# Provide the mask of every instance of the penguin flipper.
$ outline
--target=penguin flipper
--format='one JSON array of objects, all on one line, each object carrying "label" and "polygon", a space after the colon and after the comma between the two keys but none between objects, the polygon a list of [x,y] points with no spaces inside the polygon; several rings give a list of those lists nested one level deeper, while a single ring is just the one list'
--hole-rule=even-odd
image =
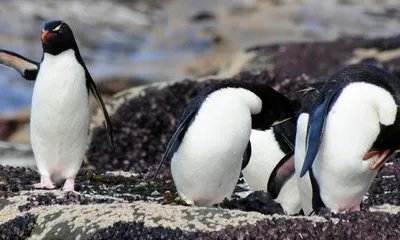
[{"label": "penguin flipper", "polygon": [[241,169],[242,171],[247,166],[250,160],[251,156],[252,149],[251,144],[251,142],[249,141],[247,146],[243,155],[243,159]]},{"label": "penguin flipper", "polygon": [[302,169],[300,173],[300,177],[302,177],[309,171],[318,152],[319,148],[322,138],[325,125],[325,121],[329,110],[335,96],[338,91],[333,89],[325,95],[322,102],[315,108],[313,110],[310,114],[308,125],[308,129],[306,139],[306,154]]},{"label": "penguin flipper", "polygon": [[36,80],[36,78],[39,68],[39,63],[26,58],[16,53],[9,51],[1,49],[0,50],[0,64],[9,67],[13,68],[21,74],[21,76],[30,81]]},{"label": "penguin flipper", "polygon": [[294,160],[294,151],[291,151],[283,157],[273,170],[268,181],[267,187],[267,191],[271,194],[272,198],[275,199],[277,198],[283,186],[289,178],[293,175],[295,171]]},{"label": "penguin flipper", "polygon": [[105,118],[105,122],[104,124],[107,131],[108,136],[110,144],[113,150],[115,149],[113,137],[113,130],[109,115],[106,108],[103,100],[101,96],[98,91],[94,81],[90,75],[88,71],[86,71],[86,84],[88,88],[92,93],[96,99],[96,100],[100,106],[101,109]]},{"label": "penguin flipper", "polygon": [[159,164],[153,177],[153,181],[156,178],[160,170],[162,165],[166,159],[170,159],[172,156],[172,154],[176,152],[176,151],[179,147],[183,137],[185,133],[200,107],[202,100],[200,97],[197,97],[189,103],[189,104],[182,115],[178,123],[178,126],[170,140],[167,146],[163,156]]}]

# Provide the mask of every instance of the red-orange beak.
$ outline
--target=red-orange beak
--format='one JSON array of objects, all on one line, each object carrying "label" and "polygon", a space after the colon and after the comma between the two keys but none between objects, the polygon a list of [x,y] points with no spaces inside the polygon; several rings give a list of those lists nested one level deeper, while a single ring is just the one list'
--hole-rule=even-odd
[{"label": "red-orange beak", "polygon": [[52,38],[53,37],[53,33],[49,33],[48,31],[43,31],[41,38],[43,42],[45,42]]}]

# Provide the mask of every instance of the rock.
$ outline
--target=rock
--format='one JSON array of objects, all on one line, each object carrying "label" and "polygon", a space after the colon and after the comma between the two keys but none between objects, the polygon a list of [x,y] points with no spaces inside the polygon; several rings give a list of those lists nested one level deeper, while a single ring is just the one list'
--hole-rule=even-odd
[{"label": "rock", "polygon": [[[64,193],[59,190],[31,190],[31,184],[39,180],[39,174],[29,169],[0,166],[0,236],[18,236],[22,239],[28,236],[34,239],[60,238],[65,239],[109,239],[111,235],[119,239],[159,239],[162,235],[168,239],[247,239],[263,238],[280,239],[285,238],[294,239],[298,238],[317,239],[396,239],[399,233],[398,225],[400,220],[400,206],[390,199],[400,199],[398,188],[400,164],[388,164],[379,174],[376,185],[372,187],[369,196],[373,201],[367,199],[364,203],[367,208],[360,212],[348,214],[333,214],[328,211],[322,212],[320,216],[295,216],[291,217],[280,214],[265,213],[265,201],[269,201],[268,196],[260,192],[250,195],[245,199],[229,201],[219,207],[194,207],[182,206],[177,203],[164,204],[161,194],[168,191],[176,196],[176,192],[171,181],[161,181],[155,182],[144,180],[144,175],[121,172],[100,173],[92,171],[80,171],[77,178],[77,184],[80,195]],[[382,194],[374,196],[373,192],[383,191]],[[382,181],[391,178],[390,182]],[[5,189],[1,187],[5,183]]]},{"label": "rock", "polygon": [[201,11],[190,17],[190,21],[194,22],[209,21],[213,20],[215,19],[215,15],[212,12],[208,11]]},{"label": "rock", "polygon": [[[400,77],[400,67],[396,52],[400,50],[400,36],[386,38],[369,39],[359,38],[343,38],[336,41],[328,42],[278,44],[267,46],[250,47],[245,53],[236,55],[238,59],[233,59],[220,70],[216,75],[196,80],[187,80],[179,82],[161,83],[156,83],[126,90],[115,95],[107,102],[107,108],[112,116],[111,120],[114,126],[116,148],[113,154],[106,139],[106,133],[102,125],[103,118],[99,112],[94,115],[92,125],[92,140],[87,153],[90,164],[97,168],[105,170],[119,169],[152,174],[156,165],[164,152],[164,148],[172,135],[176,124],[185,107],[195,95],[197,91],[204,88],[217,81],[234,79],[268,84],[278,91],[287,96],[297,104],[302,96],[301,90],[307,87],[309,83],[321,81],[341,67],[346,65],[375,57],[376,61],[394,74]],[[364,52],[373,50],[375,54],[370,54],[360,57],[361,48]],[[161,179],[164,175],[165,168],[161,172]],[[165,176],[169,176],[168,170]]]},{"label": "rock", "polygon": [[29,122],[30,115],[30,111],[29,109],[25,109],[11,114],[0,114],[0,140],[5,140],[9,138],[17,129],[19,129],[24,126]]},{"label": "rock", "polygon": [[17,128],[17,123],[14,121],[8,121],[0,120],[0,140],[4,140],[8,138]]},{"label": "rock", "polygon": [[245,211],[257,211],[262,213],[271,215],[274,214],[284,214],[284,211],[279,203],[276,203],[273,199],[270,194],[262,191],[255,191],[247,196],[246,198],[242,199],[227,201],[224,202],[220,205],[229,209],[239,209]]},{"label": "rock", "polygon": [[0,232],[0,238],[3,239],[17,240],[18,239],[25,239],[31,235],[33,229],[36,224],[36,217],[33,215],[28,213],[21,216],[19,216],[1,225]]},{"label": "rock", "polygon": [[99,91],[103,94],[108,95],[110,96],[122,91],[130,88],[148,83],[148,81],[141,79],[135,78],[121,77],[115,76],[117,77],[113,77],[106,79],[104,79],[96,84]]},{"label": "rock", "polygon": [[35,168],[36,166],[35,160],[34,158],[32,149],[30,144],[12,143],[13,142],[0,141],[0,165],[7,166],[21,166]]},{"label": "rock", "polygon": [[29,123],[25,123],[27,124],[21,126],[12,134],[8,137],[7,141],[12,143],[16,143],[29,144],[30,142],[30,125]]},{"label": "rock", "polygon": [[[163,200],[161,194],[167,191],[172,192],[176,197],[176,192],[171,181],[155,182],[143,180],[143,175],[138,174],[134,175],[116,172],[106,174],[89,171],[81,171],[76,178],[78,189],[81,195],[77,195],[70,193],[64,193],[59,190],[32,190],[32,184],[39,180],[39,175],[35,172],[26,168],[0,167],[0,176],[6,187],[0,189],[0,193],[7,198],[0,198],[0,229],[21,216],[32,214],[36,220],[32,235],[33,238],[43,238],[54,236],[65,239],[74,239],[79,235],[85,238],[94,232],[108,227],[119,222],[143,222],[145,227],[153,229],[158,227],[163,228],[181,229],[174,232],[204,232],[217,231],[230,226],[239,226],[253,224],[262,219],[272,218],[272,216],[259,213],[225,209],[226,208],[195,208],[174,204],[162,205]],[[325,221],[324,219],[316,217],[314,221]],[[285,216],[274,215],[273,217],[279,218]]]},{"label": "rock", "polygon": [[77,190],[82,195],[66,194],[58,190],[32,190],[32,184],[40,180],[38,173],[30,169],[0,166],[0,230],[12,226],[20,226],[13,229],[15,236],[30,236],[35,239],[49,238],[76,239],[107,239],[113,237],[124,239],[153,239],[162,238],[185,239],[347,239],[397,239],[399,235],[400,179],[400,158],[392,158],[379,173],[364,199],[361,212],[336,214],[323,210],[319,216],[285,216],[271,200],[268,194],[260,192],[241,198],[245,189],[237,187],[232,198],[219,206],[206,208],[185,206],[180,202],[170,174],[168,161],[163,167],[160,176],[154,181],[150,180],[183,110],[198,91],[218,81],[234,79],[268,84],[286,95],[296,104],[301,98],[301,90],[307,87],[309,83],[322,80],[337,69],[353,62],[363,61],[380,65],[400,77],[400,63],[397,52],[400,47],[400,37],[375,39],[345,38],[329,42],[278,44],[250,48],[233,59],[213,75],[198,79],[188,79],[179,82],[159,83],[136,87],[120,92],[110,98],[107,102],[115,132],[115,152],[111,151],[105,131],[102,126],[102,115],[96,110],[91,125],[91,140],[87,156],[93,170],[82,168],[76,179]]}]

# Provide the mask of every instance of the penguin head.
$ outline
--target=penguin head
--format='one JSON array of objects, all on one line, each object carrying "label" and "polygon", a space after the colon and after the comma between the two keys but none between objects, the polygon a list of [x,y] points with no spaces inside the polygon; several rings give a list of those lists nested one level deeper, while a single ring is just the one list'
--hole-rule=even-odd
[{"label": "penguin head", "polygon": [[76,49],[77,47],[71,28],[63,21],[59,20],[49,21],[44,23],[41,30],[42,32],[41,39],[44,52],[54,55],[57,55],[62,52],[69,49]]}]

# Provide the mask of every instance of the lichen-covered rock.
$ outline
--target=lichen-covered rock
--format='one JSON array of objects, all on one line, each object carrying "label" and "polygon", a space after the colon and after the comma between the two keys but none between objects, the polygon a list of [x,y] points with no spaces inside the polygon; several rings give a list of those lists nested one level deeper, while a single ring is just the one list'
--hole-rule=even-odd
[{"label": "lichen-covered rock", "polygon": [[15,218],[5,223],[0,225],[0,239],[9,240],[14,240],[25,239],[29,236],[30,236],[32,231],[35,226],[36,222],[36,216],[33,215],[28,213],[24,215],[15,217]]},{"label": "lichen-covered rock", "polygon": [[[34,171],[23,168],[0,167],[1,179],[0,196],[0,229],[12,223],[14,233],[30,235],[35,239],[39,239],[56,237],[64,239],[75,239],[78,235],[84,239],[107,239],[107,236],[121,236],[126,239],[136,236],[140,239],[156,239],[160,237],[182,239],[262,239],[267,236],[272,239],[309,237],[313,239],[318,238],[340,238],[363,239],[368,236],[363,231],[370,231],[371,239],[382,237],[395,240],[400,213],[399,199],[400,163],[395,161],[386,164],[376,179],[363,203],[363,212],[348,214],[334,214],[324,211],[321,216],[303,217],[291,217],[283,215],[278,205],[271,202],[269,195],[261,192],[251,194],[243,199],[236,197],[214,208],[202,208],[186,206],[180,206],[180,202],[174,200],[177,196],[172,182],[168,180],[155,182],[145,180],[143,175],[119,171],[103,173],[82,170],[77,177],[77,183],[81,196],[56,190],[32,190],[30,185],[39,179],[39,175]],[[33,215],[28,219],[20,217],[28,214]],[[239,186],[236,191],[244,191]],[[11,230],[6,230],[9,235]]]},{"label": "lichen-covered rock", "polygon": [[[400,219],[399,214],[379,213],[367,214],[362,212],[345,215],[340,215],[335,218],[325,221],[314,221],[302,218],[270,218],[259,221],[255,224],[237,227],[230,226],[219,231],[206,232],[198,233],[184,232],[178,229],[162,228],[163,227],[151,228],[145,227],[142,223],[130,222],[119,222],[108,228],[100,230],[93,235],[93,239],[109,239],[113,236],[117,236],[117,239],[209,239],[236,240],[240,239],[244,240],[251,239],[372,239],[398,239],[400,232],[398,226]],[[383,226],[382,222],[388,223]]]},{"label": "lichen-covered rock", "polygon": [[[163,153],[169,139],[172,135],[177,122],[185,107],[195,95],[197,91],[203,89],[216,81],[225,80],[238,80],[268,84],[278,91],[289,97],[296,104],[301,98],[302,94],[301,90],[307,87],[309,83],[322,80],[342,66],[352,63],[367,61],[382,65],[396,75],[400,76],[400,37],[393,37],[379,39],[345,38],[330,42],[297,43],[255,47],[248,50],[244,55],[248,54],[251,57],[245,57],[238,55],[239,64],[233,59],[215,76],[207,77],[201,81],[195,80],[189,80],[173,83],[161,83],[129,89],[118,94],[108,101],[108,107],[112,116],[111,120],[114,126],[116,149],[112,152],[106,139],[106,133],[101,124],[103,118],[98,114],[94,117],[92,139],[87,155],[90,163],[95,167],[108,170],[119,169],[152,174]],[[159,179],[170,178],[169,168],[163,167]],[[164,166],[170,166],[167,161]]]}]

